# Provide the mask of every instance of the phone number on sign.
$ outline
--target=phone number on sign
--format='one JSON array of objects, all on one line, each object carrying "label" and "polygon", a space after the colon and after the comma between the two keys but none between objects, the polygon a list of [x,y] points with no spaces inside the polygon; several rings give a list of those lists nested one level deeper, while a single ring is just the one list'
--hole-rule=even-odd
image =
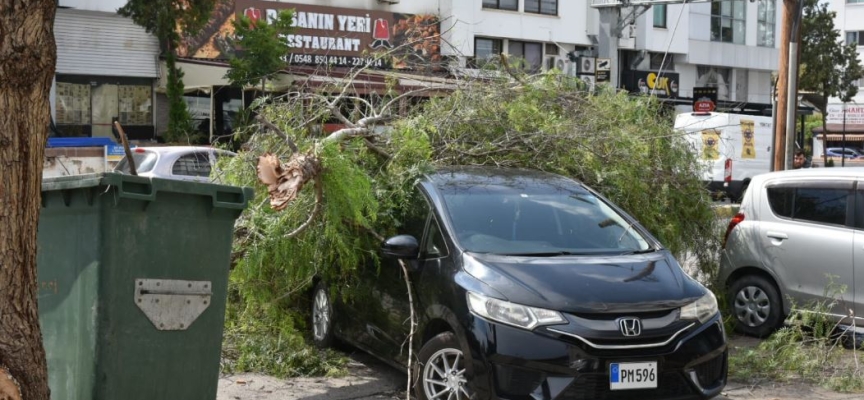
[{"label": "phone number on sign", "polygon": [[296,54],[290,54],[287,60],[289,64],[320,65],[330,65],[342,67],[362,67],[366,66],[373,67],[385,67],[384,59],[377,59],[373,57],[336,56],[324,55]]}]

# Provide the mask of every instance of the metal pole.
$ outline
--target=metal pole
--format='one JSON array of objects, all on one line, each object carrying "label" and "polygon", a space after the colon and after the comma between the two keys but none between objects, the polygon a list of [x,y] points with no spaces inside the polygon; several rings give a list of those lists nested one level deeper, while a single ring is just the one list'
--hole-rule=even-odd
[{"label": "metal pole", "polygon": [[845,163],[846,153],[845,154],[846,146],[846,103],[844,100],[843,107],[843,123],[842,142],[842,147],[843,151],[841,155],[842,156],[841,161],[841,167],[845,167]]},{"label": "metal pole", "polygon": [[804,0],[799,0],[792,3],[797,7],[794,11],[795,18],[789,33],[788,77],[786,117],[785,136],[786,142],[785,165],[785,169],[792,169],[794,153],[795,131],[795,118],[798,108],[797,100],[798,78],[799,45],[800,29],[803,16],[803,6]]},{"label": "metal pole", "polygon": [[797,55],[798,43],[794,42],[789,42],[789,55],[788,59],[789,63],[788,83],[787,87],[786,130],[785,137],[786,141],[785,160],[785,166],[784,170],[792,169],[792,165],[794,154],[795,131],[796,125],[795,117],[797,112],[797,78],[798,74]]}]

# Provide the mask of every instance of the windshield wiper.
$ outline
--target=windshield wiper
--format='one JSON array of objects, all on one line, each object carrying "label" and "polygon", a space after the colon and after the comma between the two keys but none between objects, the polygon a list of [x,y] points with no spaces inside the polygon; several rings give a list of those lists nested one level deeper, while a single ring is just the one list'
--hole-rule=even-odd
[{"label": "windshield wiper", "polygon": [[658,249],[652,247],[647,249],[641,250],[635,250],[628,252],[623,253],[623,254],[628,255],[643,254],[650,253],[658,251]]},{"label": "windshield wiper", "polygon": [[557,256],[580,255],[585,255],[588,253],[580,253],[565,251],[557,251],[555,252],[546,252],[524,253],[505,253],[499,254],[505,256],[514,256],[537,257],[553,257]]}]

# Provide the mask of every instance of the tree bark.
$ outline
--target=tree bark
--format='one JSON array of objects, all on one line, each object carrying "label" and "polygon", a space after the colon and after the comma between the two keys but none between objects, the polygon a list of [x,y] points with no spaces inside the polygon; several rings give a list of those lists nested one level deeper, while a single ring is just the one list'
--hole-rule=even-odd
[{"label": "tree bark", "polygon": [[0,398],[39,400],[49,400],[46,360],[38,318],[36,259],[37,231],[41,200],[41,187],[44,150],[50,122],[49,94],[55,69],[56,53],[53,28],[56,6],[55,0],[2,0],[0,4],[0,372]]}]

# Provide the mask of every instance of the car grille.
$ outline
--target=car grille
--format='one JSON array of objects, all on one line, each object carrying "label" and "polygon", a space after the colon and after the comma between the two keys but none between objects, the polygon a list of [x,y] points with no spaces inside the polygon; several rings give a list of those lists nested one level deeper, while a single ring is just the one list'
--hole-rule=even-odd
[{"label": "car grille", "polygon": [[515,367],[495,365],[496,373],[496,388],[500,397],[511,398],[530,395],[539,386],[544,382],[546,376],[541,372]]},{"label": "car grille", "polygon": [[554,400],[608,400],[625,398],[629,399],[652,400],[664,400],[693,394],[693,390],[684,377],[677,373],[670,372],[660,375],[658,382],[658,387],[654,389],[610,390],[608,377],[604,375],[583,375],[578,378],[559,396]]},{"label": "car grille", "polygon": [[704,388],[708,388],[716,386],[723,377],[726,361],[725,355],[721,355],[711,360],[699,364],[694,368],[700,384]]}]

